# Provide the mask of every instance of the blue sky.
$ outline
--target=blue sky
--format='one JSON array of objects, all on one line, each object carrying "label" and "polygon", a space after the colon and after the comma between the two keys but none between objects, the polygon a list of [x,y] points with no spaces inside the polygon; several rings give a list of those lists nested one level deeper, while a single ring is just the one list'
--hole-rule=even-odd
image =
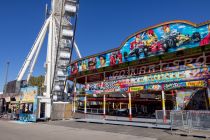
[{"label": "blue sky", "polygon": [[[76,36],[76,40],[82,55],[85,56],[101,52],[110,49],[118,47],[129,35],[141,29],[166,21],[179,19],[188,20],[197,23],[203,22],[210,19],[209,8],[210,0],[204,0],[200,1],[196,0],[175,0],[171,1],[167,0],[80,0],[80,6]],[[45,2],[50,4],[50,0],[2,0],[0,7],[0,15],[1,19],[0,26],[0,49],[1,47],[0,56],[0,92],[2,89],[5,78],[5,70],[6,62],[10,60],[9,74],[8,79],[11,80],[15,79],[39,31],[44,21]],[[43,68],[46,50],[46,42],[43,47],[35,69],[34,75],[36,76],[44,73],[44,68]]]}]

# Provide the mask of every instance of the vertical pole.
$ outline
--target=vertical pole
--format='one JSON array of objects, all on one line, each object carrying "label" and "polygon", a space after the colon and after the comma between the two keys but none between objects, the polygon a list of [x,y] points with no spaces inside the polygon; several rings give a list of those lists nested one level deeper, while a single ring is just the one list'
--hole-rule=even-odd
[{"label": "vertical pole", "polygon": [[130,92],[128,93],[129,99],[129,120],[132,121],[132,110],[131,105],[132,107],[131,102],[131,93]]},{"label": "vertical pole", "polygon": [[84,102],[84,115],[86,119],[87,109],[87,97],[85,93]]},{"label": "vertical pole", "polygon": [[7,84],[8,76],[8,72],[10,63],[9,60],[6,64],[6,68],[5,79],[5,83],[4,87],[5,85],[4,89],[6,89],[4,91],[6,94],[7,90]]},{"label": "vertical pole", "polygon": [[179,110],[178,103],[178,101],[177,103],[178,98],[176,94],[176,110]]},{"label": "vertical pole", "polygon": [[166,123],[166,116],[165,103],[165,93],[163,89],[162,92],[162,103],[163,117],[163,122]]},{"label": "vertical pole", "polygon": [[51,56],[52,46],[52,17],[50,17],[49,30],[48,36],[48,40],[47,55],[47,74],[46,72],[47,78],[47,85],[46,89],[47,97],[50,98],[51,92],[51,70],[52,72],[51,62],[52,54]]},{"label": "vertical pole", "polygon": [[[52,24],[52,16],[50,16],[49,19],[49,29],[48,38],[47,53],[47,60],[46,64],[47,62],[46,83],[46,93],[45,97],[50,101],[46,103],[45,106],[45,118],[50,118],[51,114],[52,102],[53,104],[52,100],[51,95],[51,88],[52,88],[51,84],[51,80],[52,80],[50,76],[51,76],[51,71],[52,69],[51,64],[51,60],[52,54],[51,56],[52,46],[52,29],[53,31]],[[41,36],[40,39],[41,41]],[[38,48],[38,43],[37,46]],[[44,34],[44,31],[43,32]],[[40,41],[39,42],[40,44]]]},{"label": "vertical pole", "polygon": [[73,103],[73,113],[77,112],[76,111],[76,78],[74,81],[74,90]]},{"label": "vertical pole", "polygon": [[106,118],[105,114],[106,116],[106,95],[104,93],[103,98],[103,110],[104,120]]}]

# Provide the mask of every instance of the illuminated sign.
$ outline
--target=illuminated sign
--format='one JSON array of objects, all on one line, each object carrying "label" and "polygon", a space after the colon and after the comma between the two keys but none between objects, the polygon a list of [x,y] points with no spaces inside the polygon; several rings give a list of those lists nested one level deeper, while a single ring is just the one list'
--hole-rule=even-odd
[{"label": "illuminated sign", "polygon": [[180,82],[178,83],[174,83],[164,84],[163,86],[165,91],[166,90],[176,89],[179,88],[187,86],[186,85],[186,83],[184,82]]},{"label": "illuminated sign", "polygon": [[[160,73],[147,75],[143,76],[138,76],[130,78],[123,79],[117,80],[112,80],[100,82],[90,83],[89,82],[86,86],[86,91],[92,90],[93,91],[97,90],[110,91],[121,91],[121,88],[132,87],[147,85],[149,85],[147,88],[148,89],[152,89],[156,88],[158,91],[160,88],[161,87],[156,87],[155,84],[169,83],[164,85],[164,89],[172,89],[181,87],[185,86],[186,83],[182,83],[185,81],[194,80],[199,80],[203,79],[210,78],[209,69],[208,67],[203,67],[205,68],[198,68],[190,70],[179,71],[171,72]],[[188,83],[188,86],[193,86],[193,84],[196,86],[196,84],[199,85],[203,84],[201,83],[198,82],[198,83]],[[150,85],[153,85],[152,88]]]},{"label": "illuminated sign", "polygon": [[134,87],[130,87],[129,90],[129,91],[133,92],[143,90],[144,88],[144,86],[138,86]]},{"label": "illuminated sign", "polygon": [[162,90],[162,86],[160,85],[146,85],[146,89],[148,90],[152,90],[157,91]]},{"label": "illuminated sign", "polygon": [[207,86],[206,82],[204,81],[192,81],[190,82],[186,82],[186,86],[189,87],[203,87]]}]

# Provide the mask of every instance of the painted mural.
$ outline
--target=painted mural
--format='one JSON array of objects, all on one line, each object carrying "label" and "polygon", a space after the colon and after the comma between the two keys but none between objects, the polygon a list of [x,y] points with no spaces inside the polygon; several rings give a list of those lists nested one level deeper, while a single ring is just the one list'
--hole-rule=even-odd
[{"label": "painted mural", "polygon": [[177,105],[176,109],[179,110],[187,109],[188,110],[198,110],[198,109],[202,110],[206,110],[207,105],[206,100],[205,92],[204,90],[206,89],[182,89],[178,90],[174,90],[176,91],[176,96],[177,94],[176,99]]},{"label": "painted mural", "polygon": [[210,43],[210,25],[204,25],[197,28],[189,24],[185,23],[179,23],[173,23],[167,24],[157,27],[141,32],[130,38],[124,43],[120,49],[112,52],[110,52],[93,57],[78,61],[72,64],[69,74],[76,74],[76,73],[88,70],[92,70],[108,66],[112,66],[123,63],[137,60],[152,56],[159,55],[169,52],[175,52],[181,50],[187,49],[188,48],[192,48],[205,45]]},{"label": "painted mural", "polygon": [[20,117],[19,115],[20,121],[31,122],[36,122],[37,117],[36,113],[37,115],[37,101],[38,91],[38,87],[32,86],[27,87],[21,88],[21,92],[22,94],[21,98],[20,111]]}]

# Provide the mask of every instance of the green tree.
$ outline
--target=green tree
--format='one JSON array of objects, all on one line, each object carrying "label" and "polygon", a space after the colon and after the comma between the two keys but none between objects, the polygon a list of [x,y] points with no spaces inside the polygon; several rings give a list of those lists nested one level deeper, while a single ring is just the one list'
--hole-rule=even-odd
[{"label": "green tree", "polygon": [[44,83],[45,77],[43,75],[39,75],[41,76],[35,77],[32,76],[29,81],[29,85],[33,86],[37,86],[38,88],[39,93],[43,93],[45,89],[44,87]]}]

